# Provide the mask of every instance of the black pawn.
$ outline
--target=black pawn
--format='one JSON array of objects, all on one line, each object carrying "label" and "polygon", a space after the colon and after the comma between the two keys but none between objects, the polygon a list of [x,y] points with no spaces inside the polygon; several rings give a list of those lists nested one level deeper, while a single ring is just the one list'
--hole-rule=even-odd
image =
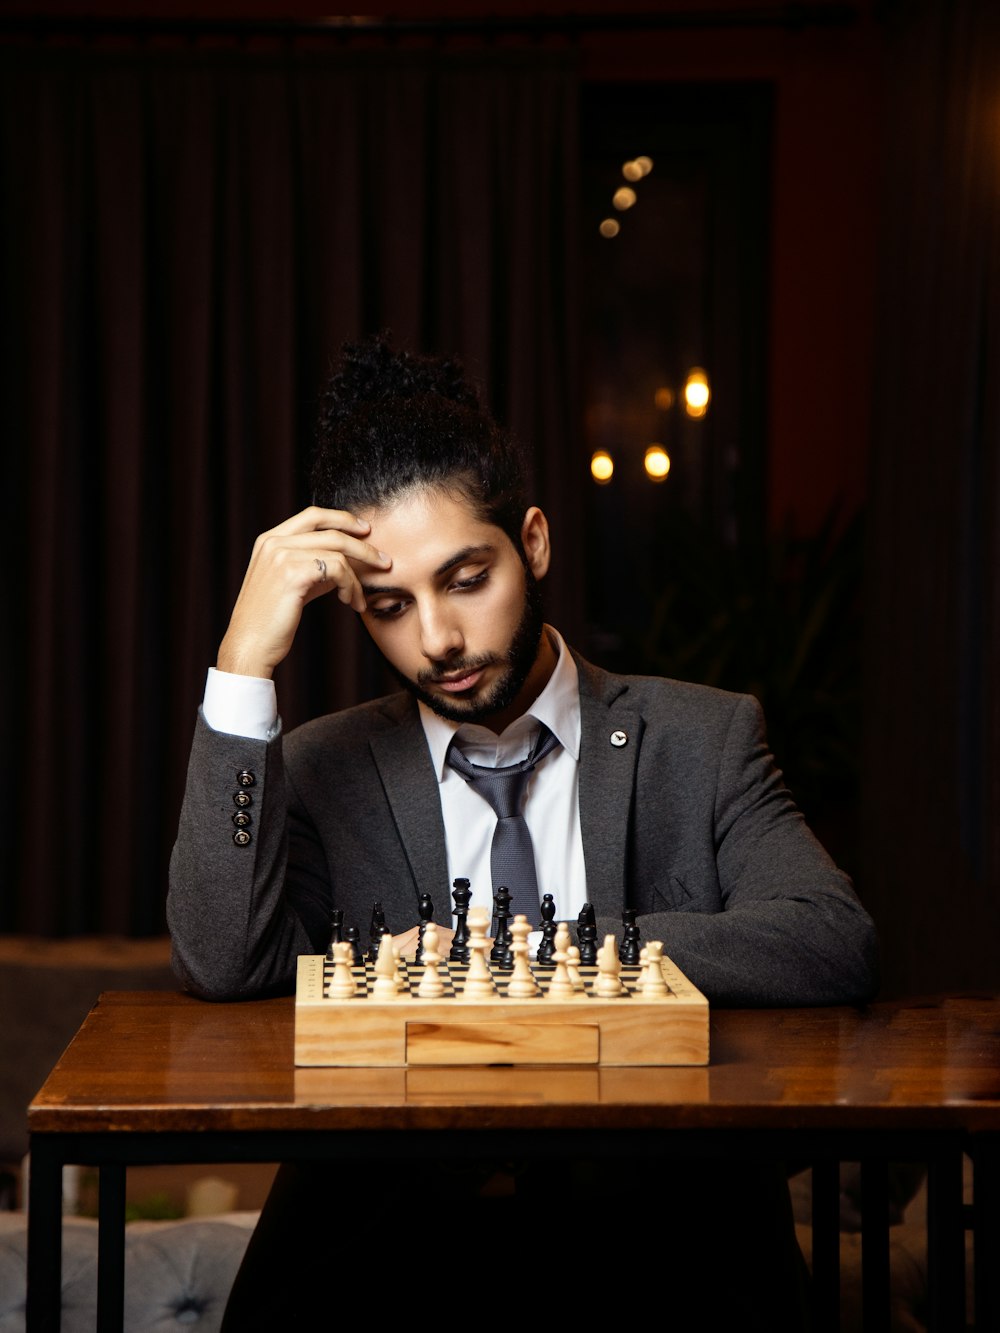
[{"label": "black pawn", "polygon": [[592,905],[588,902],[583,905],[578,917],[578,936],[581,965],[595,966],[597,962],[597,935],[596,914]]},{"label": "black pawn", "polygon": [[622,917],[624,930],[620,952],[620,960],[623,966],[638,966],[640,962],[640,930],[635,920],[636,912],[634,908],[625,908]]},{"label": "black pawn", "polygon": [[422,960],[424,945],[424,937],[427,925],[433,918],[434,911],[432,899],[429,893],[424,893],[419,896],[418,906],[419,926],[416,957],[417,963]]},{"label": "black pawn", "polygon": [[503,969],[513,968],[513,957],[512,948],[513,938],[509,929],[511,894],[505,886],[500,886],[494,896],[494,943],[490,953],[490,960]]},{"label": "black pawn", "polygon": [[377,900],[373,904],[371,921],[369,931],[369,946],[368,957],[374,963],[377,959],[380,941],[383,934],[390,933],[386,921],[382,902]]},{"label": "black pawn", "polygon": [[363,965],[364,961],[364,956],[360,944],[358,928],[355,926],[347,926],[344,931],[344,940],[352,945],[352,966],[359,967]]},{"label": "black pawn", "polygon": [[540,909],[542,937],[537,951],[536,962],[544,966],[552,966],[555,949],[555,937],[557,930],[555,919],[556,910],[553,895],[546,892],[543,896]]},{"label": "black pawn", "polygon": [[333,945],[343,941],[343,909],[332,909],[331,914],[331,924],[329,942],[326,957],[328,961],[333,962]]},{"label": "black pawn", "polygon": [[467,918],[472,895],[469,879],[456,877],[452,894],[455,904],[454,914],[456,919],[456,924],[449,957],[449,961],[467,964],[470,960],[470,952],[468,948],[469,932],[468,934]]}]

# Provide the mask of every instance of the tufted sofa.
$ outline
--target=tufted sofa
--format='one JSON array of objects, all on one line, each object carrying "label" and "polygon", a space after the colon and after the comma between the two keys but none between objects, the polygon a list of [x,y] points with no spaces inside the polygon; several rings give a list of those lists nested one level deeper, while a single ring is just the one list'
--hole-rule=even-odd
[{"label": "tufted sofa", "polygon": [[[175,1222],[133,1222],[127,1227],[125,1259],[125,1329],[181,1333],[212,1333],[219,1329],[228,1293],[247,1244],[257,1214],[243,1212],[214,1219],[194,1219]],[[96,1325],[97,1223],[88,1219],[68,1218],[64,1224],[62,1333],[91,1333]],[[26,1221],[22,1214],[0,1213],[0,1333],[23,1333],[25,1325]]]}]

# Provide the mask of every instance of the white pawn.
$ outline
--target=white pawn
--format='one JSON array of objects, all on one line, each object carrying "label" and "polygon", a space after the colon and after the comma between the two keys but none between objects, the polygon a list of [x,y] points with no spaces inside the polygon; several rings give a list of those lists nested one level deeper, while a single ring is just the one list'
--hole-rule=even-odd
[{"label": "white pawn", "polygon": [[445,991],[445,986],[439,975],[439,967],[444,958],[438,951],[439,936],[435,923],[429,922],[425,928],[421,958],[424,968],[417,992],[418,997],[432,999],[441,997]]},{"label": "white pawn", "polygon": [[381,999],[390,999],[398,996],[397,975],[397,962],[398,954],[394,951],[391,935],[387,933],[382,935],[374,968],[375,978],[372,994]]},{"label": "white pawn", "polygon": [[597,954],[598,976],[594,993],[603,998],[613,998],[621,996],[624,990],[620,977],[621,965],[618,953],[616,936],[609,934]]},{"label": "white pawn", "polygon": [[648,968],[648,954],[647,945],[642,945],[640,952],[640,957],[639,961],[640,969],[638,976],[635,982],[635,990],[637,994],[642,995],[646,984]]},{"label": "white pawn", "polygon": [[353,960],[353,950],[350,942],[337,942],[332,947],[334,971],[329,984],[328,995],[330,999],[344,999],[351,998],[356,994],[357,986],[351,968]]},{"label": "white pawn", "polygon": [[467,920],[469,929],[468,947],[470,955],[470,960],[463,991],[463,999],[487,999],[495,995],[497,989],[485,958],[491,944],[487,935],[491,915],[486,907],[474,907],[469,911]]},{"label": "white pawn", "polygon": [[573,995],[574,989],[567,965],[571,938],[568,926],[565,922],[560,922],[555,936],[553,957],[556,967],[548,989],[547,998],[552,999],[566,998]]},{"label": "white pawn", "polygon": [[643,998],[647,1000],[667,998],[670,992],[662,970],[663,944],[659,941],[650,941],[643,951],[647,954],[645,979],[643,990]]},{"label": "white pawn", "polygon": [[577,946],[571,945],[568,950],[567,969],[574,990],[579,991],[586,990],[580,970],[580,951]]},{"label": "white pawn", "polygon": [[529,950],[528,937],[531,932],[531,926],[526,915],[517,915],[509,927],[512,938],[512,950],[514,957],[514,966],[507,992],[508,998],[533,998],[541,992],[531,971],[528,959]]}]

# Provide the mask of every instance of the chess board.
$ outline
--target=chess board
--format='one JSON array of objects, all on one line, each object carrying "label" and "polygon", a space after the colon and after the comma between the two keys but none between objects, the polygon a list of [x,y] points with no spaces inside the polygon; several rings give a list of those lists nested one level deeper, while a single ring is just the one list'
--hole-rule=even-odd
[{"label": "chess board", "polygon": [[359,991],[349,999],[331,999],[326,993],[333,968],[323,955],[306,955],[299,958],[295,1006],[295,1064],[302,1066],[386,1067],[436,1065],[553,1064],[621,1066],[704,1065],[708,1062],[708,1002],[667,957],[661,963],[668,994],[647,1000],[637,989],[640,968],[622,968],[623,994],[610,999],[595,995],[596,967],[580,968],[581,986],[570,997],[555,999],[547,995],[552,970],[533,969],[542,994],[528,999],[512,999],[505,993],[510,975],[494,971],[497,994],[483,1000],[464,997],[466,966],[448,963],[439,970],[446,994],[437,999],[421,999],[416,993],[422,968],[403,959],[398,993],[386,999],[374,996],[374,974],[370,963],[352,970]]}]

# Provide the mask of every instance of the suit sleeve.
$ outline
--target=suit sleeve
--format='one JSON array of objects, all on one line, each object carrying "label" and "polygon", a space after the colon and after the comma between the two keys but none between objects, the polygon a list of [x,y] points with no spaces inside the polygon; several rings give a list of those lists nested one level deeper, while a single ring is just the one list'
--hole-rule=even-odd
[{"label": "suit sleeve", "polygon": [[705,794],[713,827],[717,888],[722,910],[694,910],[654,911],[640,918],[643,938],[662,938],[666,953],[714,1003],[738,1005],[812,1005],[863,1002],[871,998],[878,986],[878,947],[874,926],[849,882],[812,834],[788,791],[766,743],[762,713],[756,699],[742,695],[733,712],[714,774],[706,773],[702,781],[714,781],[714,790]]},{"label": "suit sleeve", "polygon": [[[171,860],[167,913],[174,969],[185,988],[205,998],[223,1000],[286,992],[293,989],[297,955],[314,951],[323,911],[318,900],[322,895],[322,854],[297,827],[290,813],[280,736],[265,742],[214,732],[199,714],[191,755],[177,838]],[[285,885],[289,838],[296,839],[296,856],[302,866],[294,884]]]}]

